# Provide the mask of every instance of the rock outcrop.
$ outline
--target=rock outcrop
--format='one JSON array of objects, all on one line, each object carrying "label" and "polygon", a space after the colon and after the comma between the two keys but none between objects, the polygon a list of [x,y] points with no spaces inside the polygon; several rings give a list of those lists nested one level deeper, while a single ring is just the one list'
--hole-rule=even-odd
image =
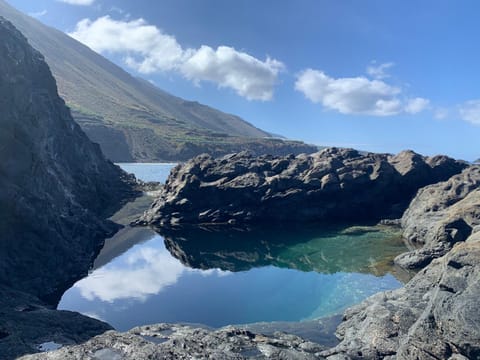
[{"label": "rock outcrop", "polygon": [[400,360],[415,359],[423,360],[444,359],[480,359],[480,315],[478,301],[480,290],[480,233],[474,233],[467,241],[455,245],[447,255],[435,260],[428,266],[417,274],[404,288],[377,294],[362,303],[347,310],[344,316],[344,322],[337,328],[337,334],[341,341],[338,346],[321,354],[329,359],[380,359],[387,358]]},{"label": "rock outcrop", "polygon": [[411,151],[406,151],[394,156],[386,154],[362,153],[349,149],[329,148],[314,154],[282,157],[264,156],[256,158],[245,152],[214,159],[207,155],[197,157],[173,170],[160,196],[138,223],[165,226],[192,224],[220,224],[282,222],[312,222],[333,221],[337,222],[374,221],[384,218],[396,218],[400,217],[417,190],[426,185],[447,179],[460,171],[468,165],[443,156],[423,157]]},{"label": "rock outcrop", "polygon": [[401,221],[404,232],[404,237],[415,246],[420,248],[401,255],[395,259],[397,264],[407,268],[421,268],[425,266],[435,258],[442,256],[450,250],[455,243],[465,241],[472,232],[475,227],[480,225],[480,166],[470,166],[460,174],[454,176],[446,181],[428,186],[420,190],[404,214]]},{"label": "rock outcrop", "polygon": [[252,359],[299,360],[319,359],[318,353],[323,349],[320,345],[303,339],[299,337],[278,332],[270,336],[262,335],[238,328],[230,327],[214,331],[202,328],[179,325],[157,324],[157,325],[138,327],[133,329],[126,333],[120,333],[112,331],[94,338],[82,345],[66,347],[55,352],[25,356],[22,360],[44,360],[57,359],[70,360],[83,359],[87,360],[108,359],[136,360],[141,359],[199,359],[238,360],[252,358]]},{"label": "rock outcrop", "polygon": [[125,199],[134,195],[134,179],[105,159],[98,146],[90,141],[73,120],[64,102],[58,95],[55,81],[41,54],[32,48],[24,37],[8,22],[0,17],[0,247],[0,284],[38,296],[54,304],[66,288],[80,276],[86,273],[103,239],[117,229],[117,225],[105,220]]}]

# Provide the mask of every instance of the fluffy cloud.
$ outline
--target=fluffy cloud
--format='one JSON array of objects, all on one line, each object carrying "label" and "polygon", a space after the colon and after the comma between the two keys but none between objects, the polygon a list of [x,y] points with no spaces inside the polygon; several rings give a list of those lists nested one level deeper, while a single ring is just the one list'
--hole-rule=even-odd
[{"label": "fluffy cloud", "polygon": [[86,6],[91,5],[96,1],[94,0],[56,0],[58,1],[73,5],[81,5]]},{"label": "fluffy cloud", "polygon": [[229,87],[236,90],[238,94],[248,99],[269,100],[273,97],[273,90],[277,80],[277,75],[283,68],[283,64],[276,60],[268,58],[263,62],[243,52],[238,52],[233,48],[224,46],[220,46],[215,50],[207,46],[203,46],[197,50],[190,53],[187,60],[181,65],[181,72],[188,78],[194,81],[210,81],[218,84],[222,87]]},{"label": "fluffy cloud", "polygon": [[162,71],[171,70],[179,67],[185,60],[185,52],[177,42],[174,37],[164,34],[156,27],[148,24],[142,19],[127,21],[117,21],[112,19],[108,16],[104,16],[94,21],[87,19],[82,20],[76,24],[75,32],[68,34],[77,40],[85,44],[97,52],[102,53],[117,53],[124,54],[127,65],[136,69],[137,71],[148,74],[157,71]]},{"label": "fluffy cloud", "polygon": [[393,62],[384,63],[380,64],[377,65],[376,62],[373,62],[372,65],[368,66],[367,69],[367,74],[376,79],[382,79],[386,78],[390,76],[387,72],[387,70],[393,66],[395,66]]},{"label": "fluffy cloud", "polygon": [[312,69],[307,69],[301,73],[298,77],[295,85],[295,89],[301,92],[310,100],[315,103],[319,103],[323,106],[329,109],[335,110],[343,114],[382,116],[389,116],[398,114],[403,112],[416,113],[425,109],[429,102],[425,99],[419,98],[403,100],[401,97],[401,89],[376,79],[372,80],[362,76],[358,77],[344,78],[333,78],[320,71]]},{"label": "fluffy cloud", "polygon": [[471,123],[475,125],[480,125],[480,99],[475,99],[477,100],[471,100],[466,102],[459,107],[459,112],[462,119]]},{"label": "fluffy cloud", "polygon": [[264,62],[244,52],[238,51],[231,47],[220,46],[216,49],[204,45],[197,49],[184,49],[173,36],[164,33],[156,27],[148,24],[142,19],[127,21],[120,21],[104,16],[94,21],[87,19],[81,20],[76,26],[75,30],[69,35],[98,52],[120,54],[124,56],[125,63],[130,67],[141,73],[148,74],[167,71],[176,71],[193,82],[210,81],[221,87],[227,87],[232,89],[242,96],[252,100],[270,100],[273,96],[273,92],[279,73],[285,66],[277,60],[267,58]]}]

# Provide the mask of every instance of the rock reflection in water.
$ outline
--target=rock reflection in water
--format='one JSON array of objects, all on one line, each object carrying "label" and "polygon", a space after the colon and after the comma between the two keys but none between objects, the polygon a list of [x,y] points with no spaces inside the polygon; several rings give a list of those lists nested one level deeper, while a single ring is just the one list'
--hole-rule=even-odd
[{"label": "rock reflection in water", "polygon": [[236,272],[270,265],[281,268],[289,268],[307,272],[312,271],[329,274],[338,272],[357,273],[367,273],[379,276],[391,273],[404,282],[409,275],[402,272],[392,264],[394,257],[407,250],[398,229],[385,226],[351,226],[349,227],[331,227],[319,229],[318,227],[294,227],[270,229],[264,228],[231,228],[225,231],[218,228],[198,227],[189,227],[178,229],[155,229],[164,238],[166,247],[170,253],[188,267],[200,269],[210,269],[214,268]]}]

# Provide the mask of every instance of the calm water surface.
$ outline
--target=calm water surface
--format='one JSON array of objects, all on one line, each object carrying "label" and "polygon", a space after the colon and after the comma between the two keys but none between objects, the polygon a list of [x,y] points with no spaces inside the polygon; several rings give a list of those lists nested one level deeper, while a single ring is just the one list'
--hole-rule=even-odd
[{"label": "calm water surface", "polygon": [[[393,257],[405,250],[399,234],[387,228],[358,227],[340,228],[252,229],[233,229],[227,233],[199,229],[179,232],[158,234],[149,229],[126,227],[106,243],[89,276],[79,281],[65,293],[59,305],[59,309],[74,310],[106,321],[119,330],[126,330],[134,326],[160,322],[177,322],[200,323],[215,327],[231,324],[241,324],[265,321],[302,321],[335,314],[377,292],[400,287],[401,283],[391,264]],[[168,164],[120,164],[124,169],[147,181],[164,181],[172,165]],[[134,205],[130,205],[125,216],[132,213]]]}]

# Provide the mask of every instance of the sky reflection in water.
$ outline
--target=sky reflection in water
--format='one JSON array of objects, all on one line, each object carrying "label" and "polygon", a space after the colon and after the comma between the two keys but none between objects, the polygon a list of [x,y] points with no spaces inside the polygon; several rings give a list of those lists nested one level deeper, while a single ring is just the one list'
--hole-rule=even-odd
[{"label": "sky reflection in water", "polygon": [[137,325],[159,322],[180,322],[201,323],[213,326],[221,326],[234,323],[248,323],[262,321],[294,321],[311,319],[336,313],[376,292],[400,286],[400,282],[390,274],[378,277],[369,274],[340,272],[332,274],[324,274],[313,271],[303,271],[271,266],[253,267],[249,270],[234,272],[215,269],[202,270],[189,268],[173,257],[165,247],[162,237],[152,233],[152,239],[133,247],[104,266],[94,271],[86,278],[79,281],[63,296],[59,308],[78,311],[107,321],[119,330],[125,330]]}]

